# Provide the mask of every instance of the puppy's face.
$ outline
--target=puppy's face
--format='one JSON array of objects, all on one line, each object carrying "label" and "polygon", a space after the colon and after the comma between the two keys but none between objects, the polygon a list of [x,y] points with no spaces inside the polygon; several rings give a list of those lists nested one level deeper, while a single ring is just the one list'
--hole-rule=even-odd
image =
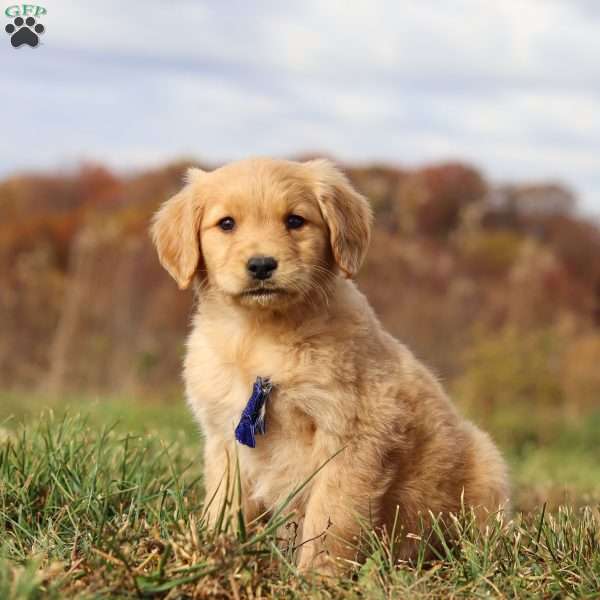
[{"label": "puppy's face", "polygon": [[206,203],[200,226],[200,244],[209,286],[245,305],[273,306],[306,299],[313,291],[325,288],[332,275],[333,260],[329,242],[329,231],[309,184],[290,168],[272,164],[255,165],[244,163],[231,165],[214,174],[211,181],[206,181],[202,191],[206,196]]},{"label": "puppy's face", "polygon": [[350,276],[359,268],[368,244],[371,218],[368,204],[350,185],[344,176],[326,161],[312,161],[308,163],[256,159],[233,163],[209,173],[191,169],[188,185],[177,195],[165,203],[155,217],[152,233],[162,263],[183,289],[197,272],[212,294],[223,295],[244,306],[260,308],[281,308],[292,303],[325,297],[329,282],[340,272]]}]

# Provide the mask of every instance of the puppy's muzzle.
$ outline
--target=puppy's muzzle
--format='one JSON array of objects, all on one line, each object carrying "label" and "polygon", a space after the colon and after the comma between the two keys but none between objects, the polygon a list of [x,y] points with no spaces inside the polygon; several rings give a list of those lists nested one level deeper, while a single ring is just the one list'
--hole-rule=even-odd
[{"label": "puppy's muzzle", "polygon": [[249,273],[254,279],[261,280],[265,280],[270,278],[278,265],[276,258],[265,256],[254,256],[249,259],[247,263],[247,269]]}]

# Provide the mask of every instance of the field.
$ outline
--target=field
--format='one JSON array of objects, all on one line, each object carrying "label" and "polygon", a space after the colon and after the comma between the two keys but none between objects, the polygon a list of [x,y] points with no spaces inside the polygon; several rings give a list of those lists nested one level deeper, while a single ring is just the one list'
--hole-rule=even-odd
[{"label": "field", "polygon": [[[128,398],[75,398],[57,401],[6,393],[0,400],[0,598],[129,597],[315,598],[598,597],[600,586],[600,446],[600,413],[563,427],[555,439],[543,444],[527,444],[522,427],[516,440],[502,435],[502,444],[510,462],[515,490],[516,509],[511,519],[492,516],[486,533],[476,533],[467,514],[462,515],[450,526],[458,531],[458,545],[448,545],[435,561],[396,564],[392,545],[371,531],[365,531],[366,564],[353,567],[353,575],[340,581],[298,576],[292,565],[294,549],[277,538],[275,531],[287,517],[284,511],[267,523],[236,525],[224,522],[218,532],[207,531],[202,521],[203,488],[200,455],[201,441],[182,401],[165,404]],[[530,419],[527,425],[533,431],[540,425]],[[440,528],[434,535],[444,537]]]},{"label": "field", "polygon": [[600,226],[577,211],[575,193],[555,181],[492,182],[473,165],[451,162],[409,168],[382,164],[343,166],[352,182],[371,201],[375,217],[372,245],[357,281],[386,328],[435,371],[464,413],[491,433],[510,462],[515,510],[511,518],[491,518],[487,531],[480,536],[471,528],[468,513],[448,525],[459,541],[429,563],[397,564],[392,545],[365,527],[363,543],[368,560],[341,581],[300,577],[293,568],[294,546],[278,538],[286,510],[269,523],[224,523],[216,533],[207,531],[203,522],[202,441],[181,399],[181,362],[194,298],[179,291],[159,263],[147,233],[149,222],[160,203],[180,189],[188,161],[125,174],[92,163],[70,172],[16,174],[0,181],[0,556],[0,599],[95,597],[349,598],[600,597]]},{"label": "field", "polygon": [[[50,2],[51,8],[17,3],[5,6],[5,60],[0,175],[0,600],[95,598],[349,599],[600,598],[600,0],[516,0],[505,2],[187,2],[169,2]],[[203,438],[182,397],[186,341],[207,297],[245,276],[258,255],[272,256],[280,267],[270,281],[298,300],[295,316],[307,306],[340,323],[325,290],[296,294],[310,280],[321,287],[329,267],[352,277],[384,329],[426,365],[464,415],[490,434],[509,464],[512,510],[490,515],[487,528],[475,529],[469,508],[436,523],[434,531],[381,531],[363,521],[355,561],[340,579],[297,572],[302,533],[292,497],[254,523],[235,513],[210,530],[206,523],[209,459],[203,464]],[[231,382],[218,382],[218,368],[206,378],[242,394],[241,382],[267,375],[276,383],[286,378],[269,359],[270,329],[264,314],[254,322],[212,323],[230,350]],[[299,340],[280,351],[307,363],[301,391],[327,380],[327,353],[312,345],[326,330],[295,318]],[[457,473],[436,463],[426,428],[393,422],[384,429],[412,431],[421,456],[398,459],[406,476],[435,467],[450,475],[437,491],[451,488]],[[358,256],[367,237],[352,209],[352,196],[339,178],[307,161],[329,160],[368,203],[373,220],[364,261],[352,268],[341,254]],[[378,345],[354,339],[328,368],[341,389],[371,389],[344,358]],[[175,197],[168,247],[157,253],[156,214]],[[299,419],[308,418],[317,438],[342,411],[315,419],[315,397],[297,405]],[[294,169],[257,162],[211,175],[233,159],[267,157],[299,163]],[[409,534],[421,547],[415,561],[399,561],[398,545]],[[374,498],[367,475],[347,495]],[[184,289],[172,278],[179,261],[193,281]],[[278,478],[283,490],[303,476],[289,469]],[[405,451],[398,445],[379,456],[384,467]],[[331,540],[340,527],[340,515],[329,505],[333,526],[323,533]],[[295,232],[291,213],[276,215],[284,205],[308,225]],[[351,306],[340,307],[349,327],[359,327]],[[284,468],[284,455],[269,453],[270,466]],[[225,216],[236,224],[224,237],[218,238]],[[236,342],[235,327],[247,327],[252,336]],[[409,381],[406,393],[411,403],[420,401]],[[247,303],[246,293],[222,301]],[[431,507],[436,491],[420,493]],[[404,487],[417,494],[418,482]]]}]

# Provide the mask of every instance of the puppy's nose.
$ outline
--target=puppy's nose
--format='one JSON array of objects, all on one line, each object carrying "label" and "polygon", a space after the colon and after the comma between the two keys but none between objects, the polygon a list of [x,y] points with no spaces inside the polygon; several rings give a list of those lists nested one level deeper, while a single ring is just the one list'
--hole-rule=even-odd
[{"label": "puppy's nose", "polygon": [[249,259],[247,265],[247,269],[254,279],[263,280],[270,278],[273,271],[277,268],[278,264],[276,258],[265,256],[254,256]]}]

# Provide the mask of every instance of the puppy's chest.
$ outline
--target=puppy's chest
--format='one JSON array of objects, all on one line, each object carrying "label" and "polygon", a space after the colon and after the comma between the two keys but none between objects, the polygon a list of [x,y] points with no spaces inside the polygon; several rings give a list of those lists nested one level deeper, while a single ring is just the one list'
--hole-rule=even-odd
[{"label": "puppy's chest", "polygon": [[282,501],[291,490],[302,483],[346,442],[347,425],[353,418],[352,377],[342,350],[332,353],[329,345],[321,339],[293,341],[262,337],[232,336],[224,343],[196,331],[190,340],[186,366],[186,379],[189,401],[207,436],[234,443],[235,428],[249,399],[257,376],[271,378],[273,389],[267,400],[265,413],[266,435],[256,435],[256,448],[237,445],[244,475],[252,483],[253,496],[269,505]]},{"label": "puppy's chest", "polygon": [[321,421],[326,420],[327,404],[326,398],[334,392],[335,369],[317,344],[304,341],[279,340],[272,337],[261,337],[239,334],[227,340],[216,340],[200,333],[190,339],[186,368],[186,380],[190,401],[208,434],[212,431],[224,435],[232,433],[251,394],[253,384],[258,376],[271,379],[274,387],[266,405],[267,437],[275,442],[279,434],[293,435],[297,442],[309,439]]}]

